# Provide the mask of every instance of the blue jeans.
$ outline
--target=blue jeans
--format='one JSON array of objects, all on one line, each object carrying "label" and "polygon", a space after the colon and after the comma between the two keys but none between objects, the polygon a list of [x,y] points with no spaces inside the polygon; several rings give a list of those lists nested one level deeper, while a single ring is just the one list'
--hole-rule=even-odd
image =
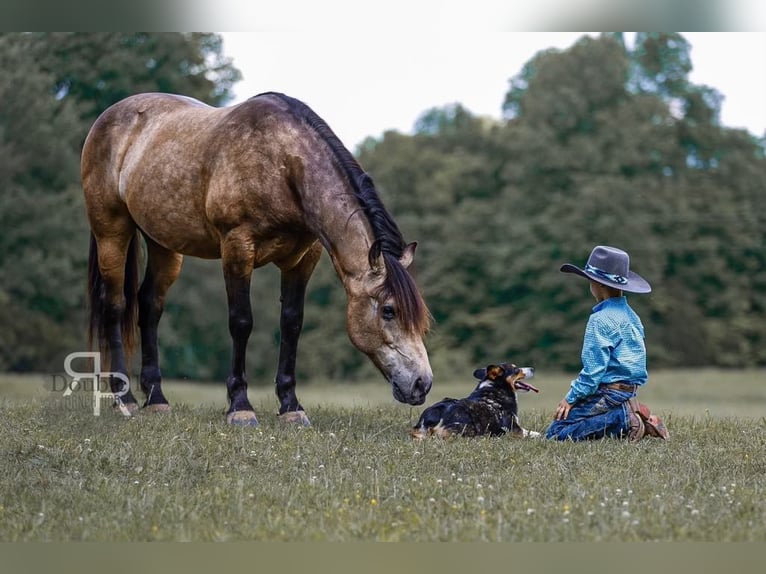
[{"label": "blue jeans", "polygon": [[626,401],[633,397],[635,393],[603,388],[599,388],[596,393],[581,400],[573,405],[566,419],[552,422],[546,432],[546,438],[550,439],[579,441],[607,437],[620,438],[626,436],[629,428],[628,407]]}]

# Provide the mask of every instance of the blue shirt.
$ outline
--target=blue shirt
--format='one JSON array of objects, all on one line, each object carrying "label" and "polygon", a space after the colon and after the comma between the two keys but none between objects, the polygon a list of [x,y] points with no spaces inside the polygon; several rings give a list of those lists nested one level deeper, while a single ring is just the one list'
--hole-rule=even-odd
[{"label": "blue shirt", "polygon": [[571,387],[565,398],[570,405],[596,392],[598,385],[616,382],[624,382],[640,385],[644,384],[648,377],[646,366],[646,350],[644,340],[644,328],[639,317],[627,303],[625,296],[606,299],[595,306],[586,326],[581,357],[583,366],[577,378],[571,382]]}]

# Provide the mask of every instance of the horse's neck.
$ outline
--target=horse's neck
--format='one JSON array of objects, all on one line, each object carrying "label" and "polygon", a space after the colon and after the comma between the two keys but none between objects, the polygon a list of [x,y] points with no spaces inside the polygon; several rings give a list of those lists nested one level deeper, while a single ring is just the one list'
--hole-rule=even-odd
[{"label": "horse's neck", "polygon": [[317,230],[321,241],[328,253],[339,277],[348,291],[356,291],[361,283],[367,276],[370,270],[368,253],[374,239],[368,222],[356,198],[351,192],[344,189],[341,193],[334,190],[324,191],[321,201],[313,201],[303,205],[311,209],[314,226]]},{"label": "horse's neck", "polygon": [[292,176],[301,183],[297,187],[306,221],[318,237],[330,256],[337,273],[349,294],[367,277],[370,271],[368,256],[370,248],[375,239],[370,225],[355,191],[326,141],[310,131],[303,140],[311,142],[314,137],[313,147],[316,156],[311,158],[303,157],[302,161],[290,161]]}]

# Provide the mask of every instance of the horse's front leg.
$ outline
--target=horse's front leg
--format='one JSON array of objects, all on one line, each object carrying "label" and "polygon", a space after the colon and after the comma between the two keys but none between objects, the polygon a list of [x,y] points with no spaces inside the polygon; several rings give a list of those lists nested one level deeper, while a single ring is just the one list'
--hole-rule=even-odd
[{"label": "horse's front leg", "polygon": [[231,249],[224,248],[224,276],[227,294],[229,317],[229,329],[233,345],[231,370],[226,382],[229,405],[226,418],[229,424],[244,426],[257,426],[258,422],[253,408],[247,396],[247,385],[245,364],[247,343],[253,327],[253,319],[250,298],[250,285],[253,266],[251,258],[234,256]]},{"label": "horse's front leg", "polygon": [[296,395],[296,383],[295,370],[299,337],[302,332],[306,286],[321,254],[321,244],[315,243],[296,266],[288,270],[282,270],[281,285],[280,347],[278,368],[275,380],[276,392],[280,404],[279,413],[280,419],[284,422],[309,425],[310,422]]}]

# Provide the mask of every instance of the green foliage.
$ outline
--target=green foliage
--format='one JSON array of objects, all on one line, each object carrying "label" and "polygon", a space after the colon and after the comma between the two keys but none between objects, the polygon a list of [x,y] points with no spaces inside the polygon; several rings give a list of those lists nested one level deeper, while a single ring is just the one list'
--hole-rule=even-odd
[{"label": "green foliage", "polygon": [[[685,365],[756,366],[766,365],[766,220],[762,207],[766,166],[764,142],[745,132],[719,125],[720,93],[687,80],[692,63],[689,43],[678,33],[640,33],[629,50],[619,33],[583,38],[568,50],[540,51],[509,81],[501,122],[475,117],[460,104],[424,111],[411,136],[391,131],[366,141],[357,152],[361,163],[373,176],[384,201],[409,241],[419,241],[414,270],[436,322],[427,344],[437,380],[491,360],[509,359],[543,368],[578,369],[582,332],[592,304],[586,281],[557,273],[561,262],[583,263],[594,244],[619,245],[631,254],[633,267],[653,284],[653,294],[629,298],[646,325],[650,368]],[[93,119],[107,106],[130,93],[168,90],[222,105],[240,74],[222,53],[220,37],[209,34],[59,34],[3,34],[0,40],[0,189],[4,197],[0,208],[0,368],[22,371],[60,369],[63,353],[83,348],[83,304],[87,227],[81,203],[77,170],[80,145]],[[224,379],[231,356],[220,262],[187,259],[179,281],[171,290],[160,330],[161,359],[165,375],[201,379]],[[345,333],[345,293],[325,255],[309,286],[297,372],[302,381],[378,377],[369,361],[351,346]],[[279,342],[279,274],[271,267],[254,272],[252,294],[255,325],[247,364],[252,384],[272,381]]]},{"label": "green foliage", "polygon": [[86,131],[99,114],[112,104],[132,94],[153,91],[176,93],[192,97],[213,105],[225,103],[231,96],[230,89],[241,77],[240,73],[222,53],[222,39],[215,34],[143,33],[39,33],[32,40],[32,49],[41,70],[52,75],[54,80],[47,90],[58,99],[71,99],[77,107]]},{"label": "green foliage", "polygon": [[221,53],[221,37],[208,34],[119,34],[71,33],[21,34],[0,34],[0,169],[0,300],[0,370],[59,370],[67,353],[85,348],[84,299],[88,233],[79,180],[80,144],[96,116],[115,101],[138,91],[172,91],[195,97],[216,105],[225,101],[239,73]]},{"label": "green foliage", "polygon": [[649,279],[655,289],[651,295],[630,297],[647,327],[650,367],[677,365],[763,365],[763,332],[754,325],[763,323],[764,241],[764,217],[755,204],[762,200],[766,165],[762,146],[746,132],[722,128],[717,122],[720,98],[713,89],[688,83],[689,46],[680,35],[639,35],[632,53],[614,35],[583,39],[565,53],[551,50],[537,54],[512,81],[504,106],[508,122],[501,126],[484,126],[449,109],[428,112],[420,123],[426,128],[412,137],[390,134],[361,148],[361,158],[381,187],[395,194],[393,211],[412,224],[409,233],[421,240],[421,281],[438,323],[432,345],[437,356],[467,357],[474,364],[498,357],[577,370],[583,326],[593,303],[585,281],[556,272],[562,262],[583,263],[594,244],[614,244],[632,254],[633,268]]},{"label": "green foliage", "polygon": [[71,103],[44,96],[53,77],[37,68],[29,36],[0,35],[0,111],[0,191],[4,197],[0,205],[0,325],[0,370],[40,370],[60,366],[66,353],[81,346],[81,335],[75,323],[79,318],[84,282],[84,253],[80,252],[80,245],[86,245],[87,228],[77,184],[79,159],[75,134],[79,124]]}]

